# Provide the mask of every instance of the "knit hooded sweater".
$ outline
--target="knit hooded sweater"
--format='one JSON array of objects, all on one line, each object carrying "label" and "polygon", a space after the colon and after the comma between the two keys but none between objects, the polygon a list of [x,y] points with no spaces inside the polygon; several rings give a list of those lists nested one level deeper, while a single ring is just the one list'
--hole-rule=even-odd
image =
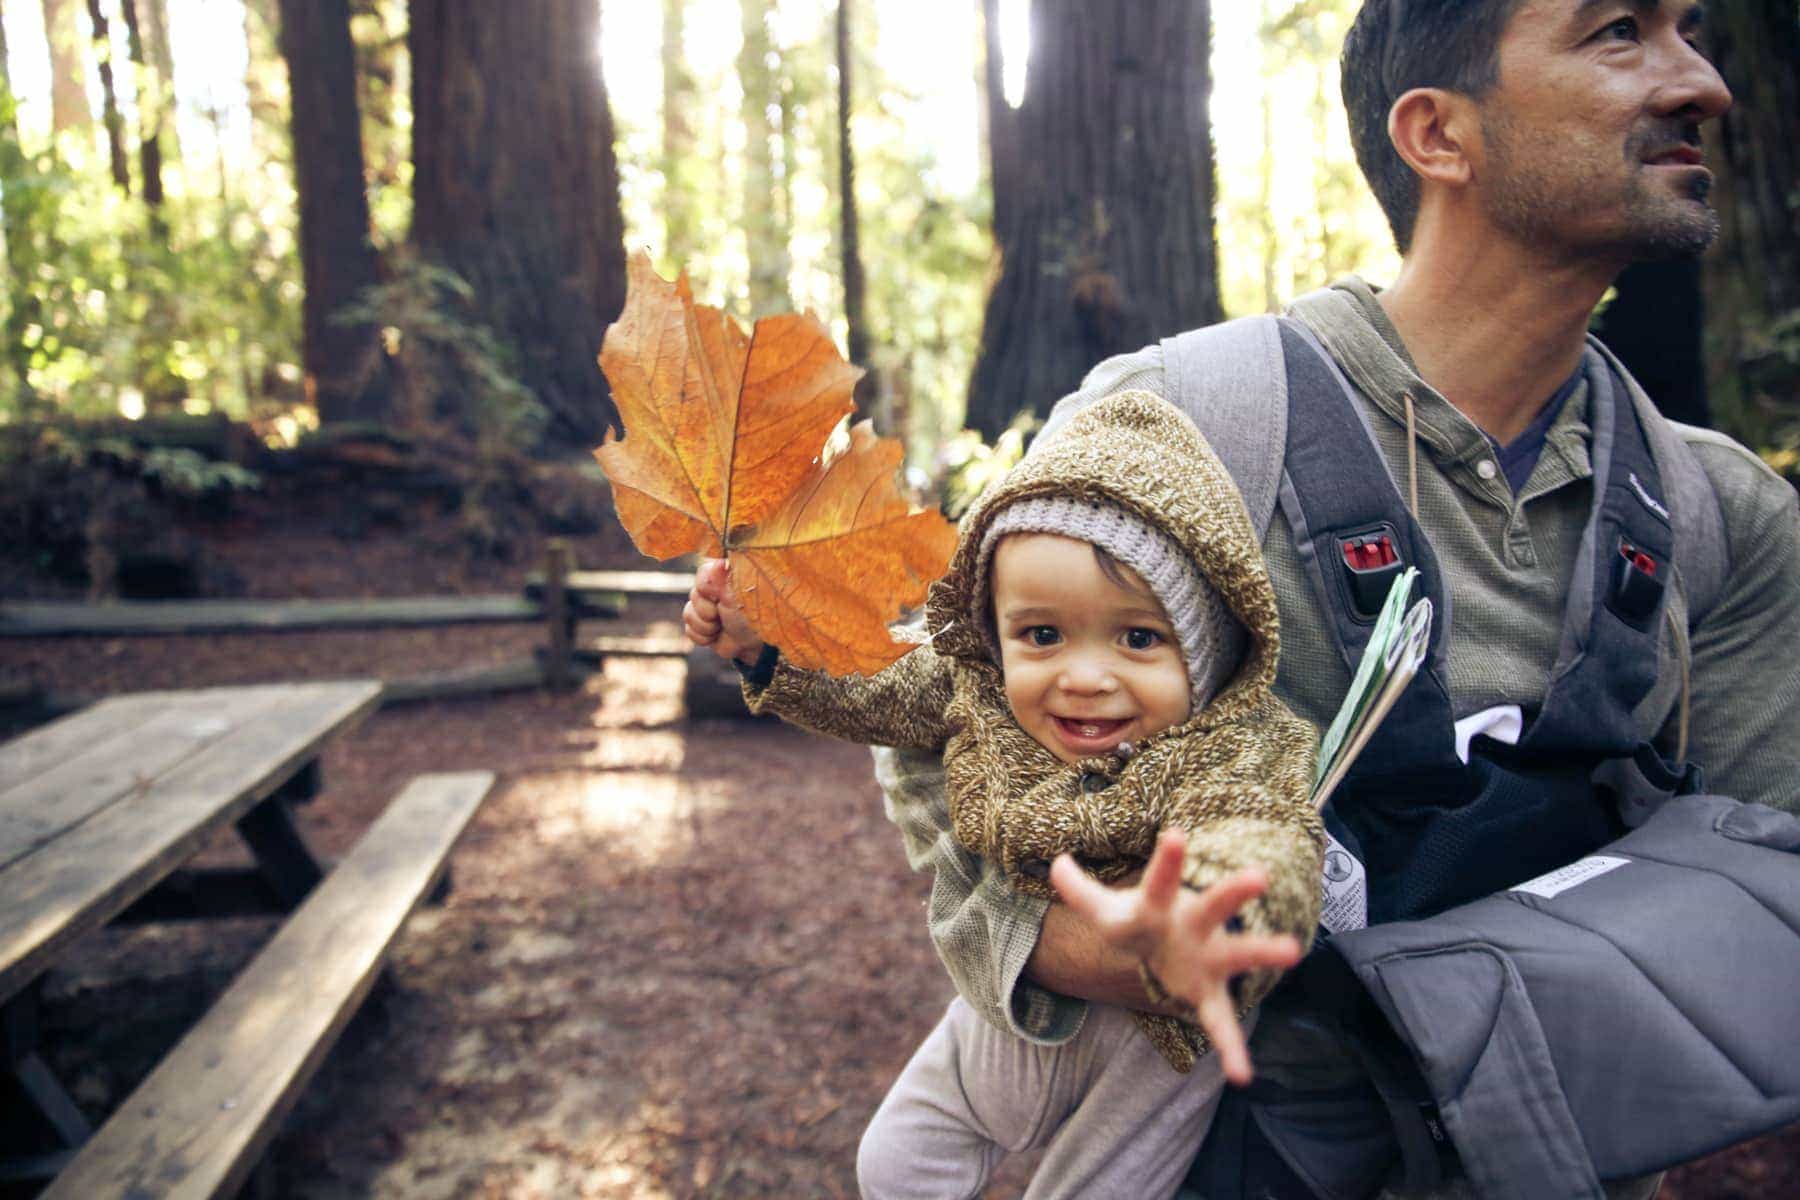
[{"label": "knit hooded sweater", "polygon": [[[1245,932],[1291,934],[1309,944],[1318,917],[1323,829],[1308,796],[1317,749],[1316,732],[1272,695],[1280,644],[1275,598],[1249,518],[1228,474],[1198,431],[1171,405],[1148,392],[1126,392],[1103,400],[1078,415],[981,497],[963,519],[950,568],[928,593],[925,625],[929,640],[874,677],[832,677],[779,663],[765,687],[745,686],[749,708],[821,733],[863,743],[942,751],[954,835],[967,849],[1002,867],[1016,890],[1054,898],[1046,872],[1057,853],[1069,852],[1102,881],[1115,881],[1144,864],[1163,828],[1179,828],[1186,836],[1185,884],[1202,889],[1245,867],[1260,866],[1270,878],[1267,892],[1239,911]],[[1210,702],[1183,723],[1108,754],[1066,765],[1014,721],[988,635],[993,615],[977,610],[982,541],[995,515],[1015,502],[1067,496],[1118,506],[1170,536],[1190,557],[1251,636],[1244,661]],[[1177,1070],[1188,1071],[1208,1044],[1196,1025],[1141,1012],[1137,1021]],[[1279,976],[1265,970],[1242,979],[1236,993],[1245,1012],[1263,997]]]}]

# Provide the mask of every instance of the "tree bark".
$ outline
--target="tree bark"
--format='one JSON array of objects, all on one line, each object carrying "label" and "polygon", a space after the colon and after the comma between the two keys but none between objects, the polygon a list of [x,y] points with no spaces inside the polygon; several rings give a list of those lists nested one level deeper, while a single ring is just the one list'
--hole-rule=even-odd
[{"label": "tree bark", "polygon": [[373,188],[399,186],[407,159],[406,134],[400,123],[401,52],[404,46],[404,14],[381,0],[351,0],[352,36],[356,54],[358,105],[364,128],[365,170]]},{"label": "tree bark", "polygon": [[143,198],[150,212],[152,229],[165,241],[167,232],[160,210],[165,198],[162,177],[161,135],[165,108],[164,82],[147,60],[137,0],[121,0],[121,9],[127,30],[128,55],[132,64],[139,131],[140,168]]},{"label": "tree bark", "polygon": [[983,130],[989,151],[988,164],[994,238],[999,245],[1006,245],[1011,229],[1011,206],[1015,191],[1019,116],[1005,97],[1003,40],[999,16],[999,0],[982,0],[983,24]]},{"label": "tree bark", "polygon": [[155,70],[162,89],[163,101],[161,139],[165,155],[178,160],[180,154],[178,132],[174,61],[168,14],[168,0],[138,0],[144,23],[144,40],[148,62]]},{"label": "tree bark", "polygon": [[1753,445],[1764,445],[1777,424],[1791,420],[1800,382],[1781,369],[1770,338],[1777,321],[1800,313],[1800,3],[1795,0],[1719,0],[1707,7],[1712,56],[1734,95],[1735,105],[1722,121],[1709,125],[1709,150],[1717,179],[1713,199],[1723,226],[1719,244],[1705,261],[1710,384],[1714,410],[1724,428]]},{"label": "tree bark", "polygon": [[377,331],[370,324],[337,324],[332,316],[378,281],[378,266],[370,240],[359,113],[356,102],[354,55],[345,0],[280,0],[279,46],[288,67],[295,179],[300,205],[300,241],[303,281],[303,353],[306,388],[323,422],[386,420],[389,412],[389,370]]},{"label": "tree bark", "polygon": [[777,151],[773,143],[779,131],[769,114],[780,107],[779,82],[771,65],[773,49],[768,29],[769,0],[741,0],[742,46],[738,61],[746,144],[742,221],[746,237],[749,272],[749,298],[752,318],[791,309],[788,289],[789,253],[781,183],[776,178]]},{"label": "tree bark", "polygon": [[1696,258],[1636,264],[1626,269],[1615,283],[1617,295],[1595,324],[1595,333],[1617,355],[1666,417],[1702,427],[1711,425],[1703,347],[1704,305],[1701,290],[1701,264]]},{"label": "tree bark", "polygon": [[49,47],[52,83],[52,128],[57,135],[69,130],[88,130],[92,124],[92,115],[87,96],[87,76],[84,40],[80,31],[77,6],[74,0],[42,0],[43,21]]},{"label": "tree bark", "polygon": [[599,0],[516,0],[503,7],[449,0],[413,0],[409,38],[413,65],[415,240],[422,254],[455,270],[473,285],[482,317],[517,354],[516,373],[551,414],[562,436],[591,444],[616,417],[596,361],[604,331],[624,306],[625,262],[613,125],[600,64]]},{"label": "tree bark", "polygon": [[1213,220],[1214,183],[1209,120],[1208,9],[1204,0],[1141,0],[1129,5],[1096,5],[1079,0],[1034,0],[1031,62],[1018,122],[1014,179],[1002,188],[1002,163],[995,161],[996,194],[1013,196],[995,209],[1003,269],[987,303],[980,349],[969,398],[967,423],[990,438],[1002,431],[1021,409],[1043,413],[1099,359],[1220,318]]},{"label": "tree bark", "polygon": [[694,156],[697,150],[693,116],[701,99],[685,53],[686,0],[663,0],[661,57],[663,66],[661,170],[663,179],[662,212],[665,229],[664,253],[667,260],[686,268],[700,246]]},{"label": "tree bark", "polygon": [[107,139],[112,179],[125,195],[131,194],[131,181],[122,115],[118,105],[112,62],[110,28],[101,0],[86,0],[92,29],[92,40],[103,97],[103,121]]},{"label": "tree bark", "polygon": [[[835,51],[838,75],[837,88],[838,164],[840,207],[840,239],[848,356],[851,362],[868,370],[870,342],[866,321],[866,282],[861,254],[855,178],[855,163],[851,129],[854,43],[851,34],[853,0],[838,0],[835,22]],[[859,400],[865,400],[872,389],[873,374],[866,374],[858,384]]]},{"label": "tree bark", "polygon": [[8,184],[0,194],[0,237],[5,241],[9,299],[5,329],[5,351],[18,387],[16,411],[35,407],[35,392],[30,379],[30,351],[25,344],[25,328],[38,320],[36,297],[30,286],[31,266],[25,215],[20,186],[27,168],[19,137],[8,68],[4,18],[0,13],[0,175]]}]

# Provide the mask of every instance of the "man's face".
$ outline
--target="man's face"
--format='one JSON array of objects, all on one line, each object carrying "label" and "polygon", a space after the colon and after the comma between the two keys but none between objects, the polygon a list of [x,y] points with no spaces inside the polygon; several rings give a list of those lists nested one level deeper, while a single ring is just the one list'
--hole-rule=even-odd
[{"label": "man's face", "polygon": [[1498,83],[1480,102],[1483,150],[1475,178],[1490,217],[1499,228],[1531,244],[1634,261],[1700,252],[1717,235],[1718,220],[1707,200],[1713,178],[1702,162],[1699,126],[1728,109],[1731,94],[1696,46],[1701,9],[1690,0],[1522,0],[1500,41]]}]

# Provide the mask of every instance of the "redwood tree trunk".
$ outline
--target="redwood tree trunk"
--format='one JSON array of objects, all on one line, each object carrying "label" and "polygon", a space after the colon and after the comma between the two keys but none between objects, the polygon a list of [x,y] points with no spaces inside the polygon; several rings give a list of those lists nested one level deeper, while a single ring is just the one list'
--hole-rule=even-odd
[{"label": "redwood tree trunk", "polygon": [[1711,426],[1703,348],[1704,306],[1701,287],[1701,265],[1697,257],[1631,265],[1616,281],[1617,295],[1596,323],[1594,332],[1614,351],[1664,415],[1672,419],[1699,426]]},{"label": "redwood tree trunk", "polygon": [[127,29],[128,54],[134,70],[143,199],[151,214],[152,225],[161,238],[167,239],[160,211],[164,199],[161,140],[167,83],[152,66],[147,59],[137,0],[121,0],[121,10]]},{"label": "redwood tree trunk", "polygon": [[103,97],[103,120],[107,140],[112,178],[124,194],[130,195],[131,182],[122,114],[118,104],[111,54],[110,27],[101,0],[86,0],[92,29],[92,40]]},{"label": "redwood tree trunk", "polygon": [[599,60],[599,0],[516,0],[506,5],[471,4],[460,0],[412,0],[409,40],[413,64],[415,239],[422,254],[455,270],[474,286],[481,315],[517,354],[516,370],[569,438],[591,443],[615,417],[596,359],[605,329],[624,307],[625,261],[613,127]]},{"label": "redwood tree trunk", "polygon": [[982,0],[984,51],[982,70],[983,116],[984,133],[989,152],[989,172],[993,236],[998,244],[1005,245],[1010,234],[1010,205],[1014,192],[1014,165],[1017,160],[1018,114],[1007,102],[1005,95],[1003,39],[1001,35],[998,0]]},{"label": "redwood tree trunk", "polygon": [[991,438],[1021,410],[1044,412],[1099,359],[1220,318],[1212,211],[1214,188],[1208,109],[1209,14],[1205,0],[1137,0],[1127,5],[1096,5],[1083,0],[1033,0],[1031,60],[1010,163],[995,162],[996,223],[1002,258],[1002,273],[989,298],[968,407],[968,424]]},{"label": "redwood tree trunk", "polygon": [[[851,117],[853,93],[853,42],[851,30],[853,0],[838,0],[835,24],[835,49],[838,71],[838,138],[841,254],[849,361],[868,370],[870,341],[866,321],[866,283],[860,249],[860,238],[855,181],[854,149],[851,136]],[[858,385],[859,399],[865,399],[873,383],[873,375],[865,375]]]},{"label": "redwood tree trunk", "polygon": [[388,416],[389,373],[377,332],[372,326],[334,323],[332,315],[378,281],[378,264],[371,243],[352,44],[346,0],[280,0],[279,43],[289,74],[295,179],[300,203],[300,239],[304,290],[303,351],[306,386],[322,421],[383,420]]},{"label": "redwood tree trunk", "polygon": [[1713,198],[1722,220],[1721,242],[1705,263],[1712,395],[1722,425],[1735,435],[1758,445],[1785,416],[1790,421],[1800,382],[1770,343],[1771,328],[1785,316],[1800,314],[1800,0],[1715,0],[1706,17],[1714,59],[1735,97],[1734,108],[1714,128],[1712,147],[1717,183]]},{"label": "redwood tree trunk", "polygon": [[86,58],[78,18],[77,0],[42,0],[43,21],[49,47],[52,79],[52,128],[58,134],[68,130],[89,128],[93,121],[87,95]]}]

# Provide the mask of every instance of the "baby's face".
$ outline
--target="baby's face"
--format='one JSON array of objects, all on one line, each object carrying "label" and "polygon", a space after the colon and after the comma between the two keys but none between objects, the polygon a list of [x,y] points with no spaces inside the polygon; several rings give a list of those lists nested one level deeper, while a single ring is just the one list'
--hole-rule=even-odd
[{"label": "baby's face", "polygon": [[1006,694],[1016,721],[1066,764],[1110,752],[1122,742],[1135,741],[1185,721],[1191,712],[1190,686],[1179,642],[1154,594],[1133,571],[1120,567],[1130,586],[1122,586],[1103,571],[1091,544],[1051,534],[1013,534],[1002,538],[992,557],[992,595]]}]

